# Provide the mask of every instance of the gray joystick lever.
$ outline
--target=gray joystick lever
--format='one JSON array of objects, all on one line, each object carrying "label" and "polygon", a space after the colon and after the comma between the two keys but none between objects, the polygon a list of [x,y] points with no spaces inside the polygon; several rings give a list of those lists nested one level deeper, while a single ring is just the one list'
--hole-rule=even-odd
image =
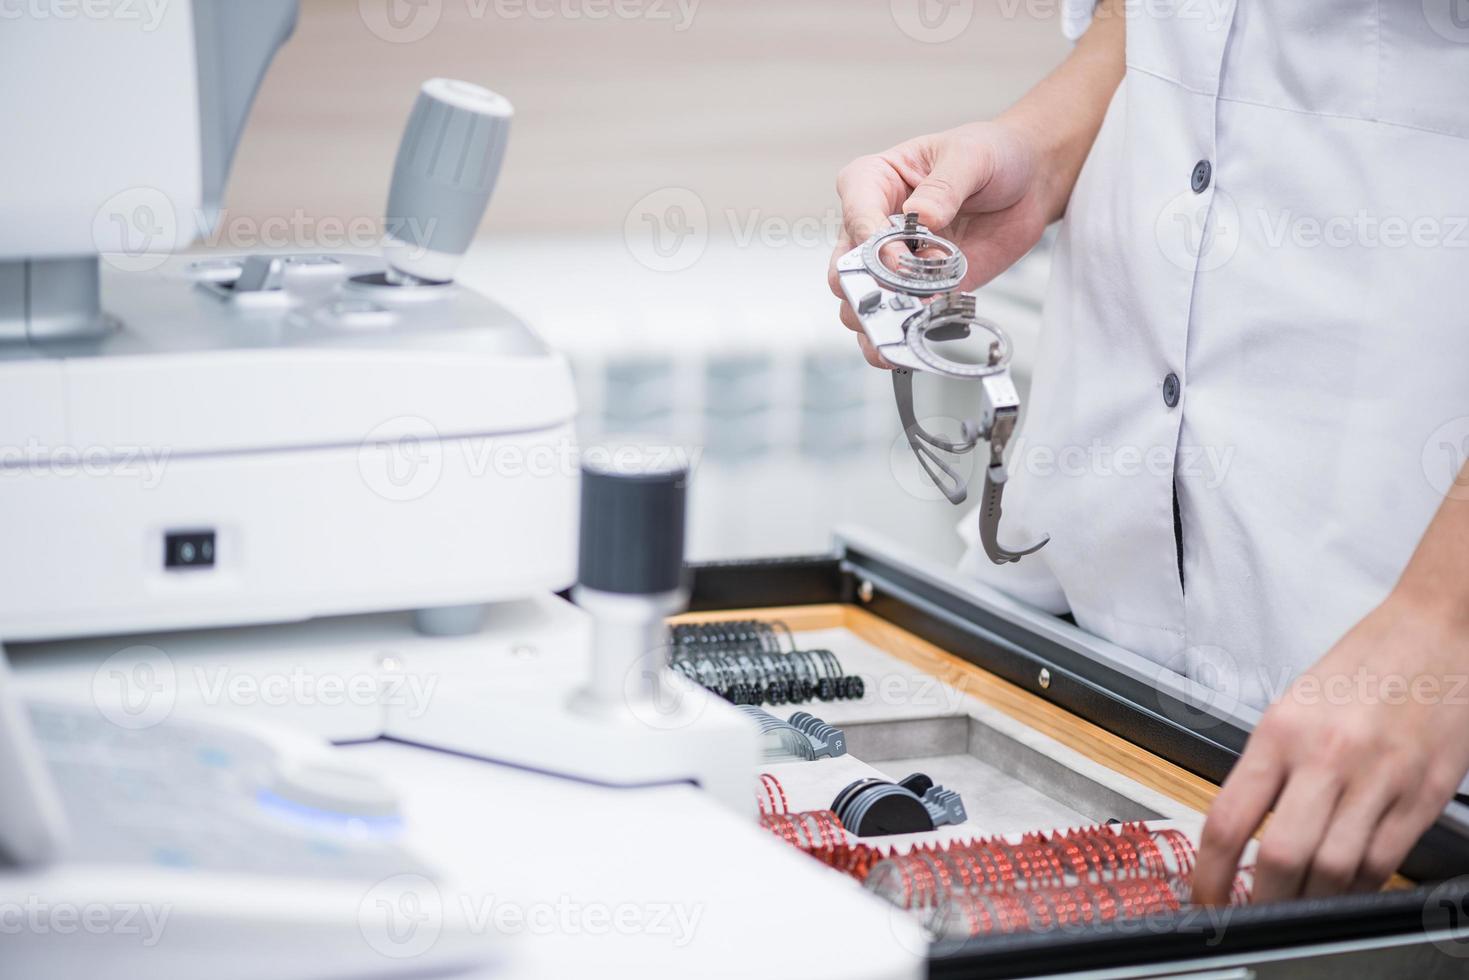
[{"label": "gray joystick lever", "polygon": [[513,109],[507,99],[478,85],[437,77],[423,84],[408,120],[397,154],[386,211],[384,253],[390,281],[417,283],[450,282],[482,219],[504,159]]}]

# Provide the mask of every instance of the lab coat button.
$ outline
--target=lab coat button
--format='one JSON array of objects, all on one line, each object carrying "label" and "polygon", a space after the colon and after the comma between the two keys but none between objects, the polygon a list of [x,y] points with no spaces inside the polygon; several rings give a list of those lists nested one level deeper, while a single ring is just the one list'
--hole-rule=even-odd
[{"label": "lab coat button", "polygon": [[1210,184],[1212,172],[1212,164],[1207,160],[1199,160],[1193,169],[1191,177],[1191,188],[1196,193],[1202,193]]},{"label": "lab coat button", "polygon": [[1169,373],[1164,380],[1163,387],[1163,397],[1166,405],[1170,408],[1176,407],[1180,398],[1181,384],[1179,378],[1175,373]]}]

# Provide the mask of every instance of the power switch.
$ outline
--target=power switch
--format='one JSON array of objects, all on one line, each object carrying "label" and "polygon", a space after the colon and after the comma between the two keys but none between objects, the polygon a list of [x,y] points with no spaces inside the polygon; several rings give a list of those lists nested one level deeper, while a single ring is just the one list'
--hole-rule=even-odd
[{"label": "power switch", "polygon": [[166,569],[212,568],[215,564],[216,550],[216,536],[214,531],[181,531],[165,533],[164,565]]}]

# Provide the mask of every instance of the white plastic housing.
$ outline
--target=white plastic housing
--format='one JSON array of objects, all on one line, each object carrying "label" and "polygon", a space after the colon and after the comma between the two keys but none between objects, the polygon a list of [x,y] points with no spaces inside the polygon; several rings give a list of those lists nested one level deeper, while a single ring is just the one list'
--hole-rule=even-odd
[{"label": "white plastic housing", "polygon": [[[104,279],[104,305],[125,327],[102,343],[68,351],[0,350],[0,619],[0,633],[7,641],[291,620],[337,614],[484,603],[567,587],[574,578],[578,473],[572,425],[575,402],[568,366],[504,309],[454,285],[411,291],[346,289],[348,277],[382,267],[375,261],[338,255],[333,263],[288,265],[285,290],[269,297],[222,297],[192,280],[187,258],[150,273],[109,273]],[[168,534],[213,533],[213,567],[166,567]]]},{"label": "white plastic housing", "polygon": [[[188,246],[203,220],[198,81],[192,3],[101,4],[102,16],[95,14],[96,4],[10,4],[0,14],[0,89],[9,94],[0,106],[0,129],[6,146],[0,164],[0,259],[119,252],[132,256]],[[98,111],[98,103],[127,108],[117,111]]]}]

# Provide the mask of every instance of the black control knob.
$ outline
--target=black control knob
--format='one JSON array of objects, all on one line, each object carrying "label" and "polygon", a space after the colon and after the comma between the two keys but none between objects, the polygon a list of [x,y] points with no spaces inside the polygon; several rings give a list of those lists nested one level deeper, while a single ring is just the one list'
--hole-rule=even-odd
[{"label": "black control knob", "polygon": [[580,549],[578,582],[582,588],[620,594],[643,595],[669,592],[682,589],[688,470],[681,462],[650,461],[650,455],[637,453],[613,454],[608,462],[586,462],[582,468]]},{"label": "black control knob", "polygon": [[645,723],[667,721],[658,711],[670,651],[666,618],[682,609],[687,601],[683,567],[688,469],[683,463],[665,462],[666,456],[623,447],[599,460],[588,456],[582,467],[579,575],[573,598],[592,618],[592,671],[588,686],[572,701],[575,709],[596,714],[632,715]]}]

